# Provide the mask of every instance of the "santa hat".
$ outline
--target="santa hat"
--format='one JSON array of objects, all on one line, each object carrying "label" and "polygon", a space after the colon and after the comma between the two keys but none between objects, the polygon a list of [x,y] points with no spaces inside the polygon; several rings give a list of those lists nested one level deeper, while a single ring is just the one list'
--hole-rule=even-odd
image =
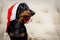
[{"label": "santa hat", "polygon": [[[16,12],[18,7],[20,3],[16,3],[12,5],[8,10],[7,22],[7,27],[8,29],[8,27],[10,23],[10,21],[11,21],[15,20],[16,16]],[[26,22],[30,19],[30,17],[26,19],[23,20]],[[6,30],[7,33],[7,29]]]},{"label": "santa hat", "polygon": [[[15,20],[16,15],[16,11],[19,4],[18,2],[18,4],[16,3],[12,5],[8,10],[7,21],[7,27],[8,29],[8,27],[10,23],[10,21]],[[7,33],[7,29],[6,28],[6,30]]]}]

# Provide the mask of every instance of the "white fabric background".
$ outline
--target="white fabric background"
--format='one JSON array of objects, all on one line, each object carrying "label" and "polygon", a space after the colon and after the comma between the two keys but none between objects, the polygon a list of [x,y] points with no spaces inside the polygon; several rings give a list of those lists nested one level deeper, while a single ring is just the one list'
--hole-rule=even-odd
[{"label": "white fabric background", "polygon": [[[60,25],[59,25],[60,24],[60,21],[59,20],[60,18],[59,18],[60,17],[60,5],[59,5],[60,0],[3,0],[1,1],[1,4],[3,4],[3,12],[2,12],[2,19],[1,20],[2,20],[2,24],[0,25],[1,27],[0,27],[1,29],[0,29],[0,32],[2,31],[2,33],[0,33],[1,35],[0,37],[3,36],[3,34],[2,33],[4,33],[4,37],[2,37],[4,40],[8,40],[9,38],[8,36],[6,36],[6,33],[4,33],[6,28],[6,22],[7,22],[7,11],[8,11],[8,9],[10,6],[13,5],[14,3],[16,3],[16,2],[26,2],[30,8],[30,9],[32,9],[33,11],[35,11],[36,14],[32,18],[33,19],[32,22],[29,23],[24,25],[26,25],[26,26],[29,36],[31,36],[31,38],[33,38],[33,40],[60,40]],[[4,29],[4,30],[3,30]],[[0,39],[1,39],[1,38]]]}]

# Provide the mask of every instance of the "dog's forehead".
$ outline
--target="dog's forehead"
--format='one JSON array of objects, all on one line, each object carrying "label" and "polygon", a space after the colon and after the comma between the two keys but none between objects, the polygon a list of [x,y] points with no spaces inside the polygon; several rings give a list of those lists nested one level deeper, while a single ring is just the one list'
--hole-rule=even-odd
[{"label": "dog's forehead", "polygon": [[19,6],[20,9],[25,10],[29,9],[28,5],[25,3],[20,3]]}]

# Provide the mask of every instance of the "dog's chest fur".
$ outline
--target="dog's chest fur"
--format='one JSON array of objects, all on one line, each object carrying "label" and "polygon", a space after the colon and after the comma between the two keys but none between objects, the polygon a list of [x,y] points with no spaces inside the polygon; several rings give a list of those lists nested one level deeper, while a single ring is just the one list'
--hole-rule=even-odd
[{"label": "dog's chest fur", "polygon": [[14,32],[15,35],[22,33],[26,33],[26,29],[24,25],[24,22],[21,22],[19,25],[18,22],[15,20],[14,20],[10,22],[9,28],[9,32],[12,31],[10,32]]}]

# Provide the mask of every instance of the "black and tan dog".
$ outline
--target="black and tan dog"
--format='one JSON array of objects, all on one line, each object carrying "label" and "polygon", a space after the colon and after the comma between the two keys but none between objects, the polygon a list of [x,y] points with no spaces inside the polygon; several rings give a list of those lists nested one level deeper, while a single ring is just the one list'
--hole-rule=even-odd
[{"label": "black and tan dog", "polygon": [[25,25],[24,26],[25,20],[24,22],[25,18],[27,20],[36,13],[34,12],[30,9],[29,8],[26,3],[20,3],[17,9],[16,15],[16,19],[12,21],[11,20],[8,28],[7,27],[8,35],[9,35],[11,40],[28,40],[28,35]]}]

